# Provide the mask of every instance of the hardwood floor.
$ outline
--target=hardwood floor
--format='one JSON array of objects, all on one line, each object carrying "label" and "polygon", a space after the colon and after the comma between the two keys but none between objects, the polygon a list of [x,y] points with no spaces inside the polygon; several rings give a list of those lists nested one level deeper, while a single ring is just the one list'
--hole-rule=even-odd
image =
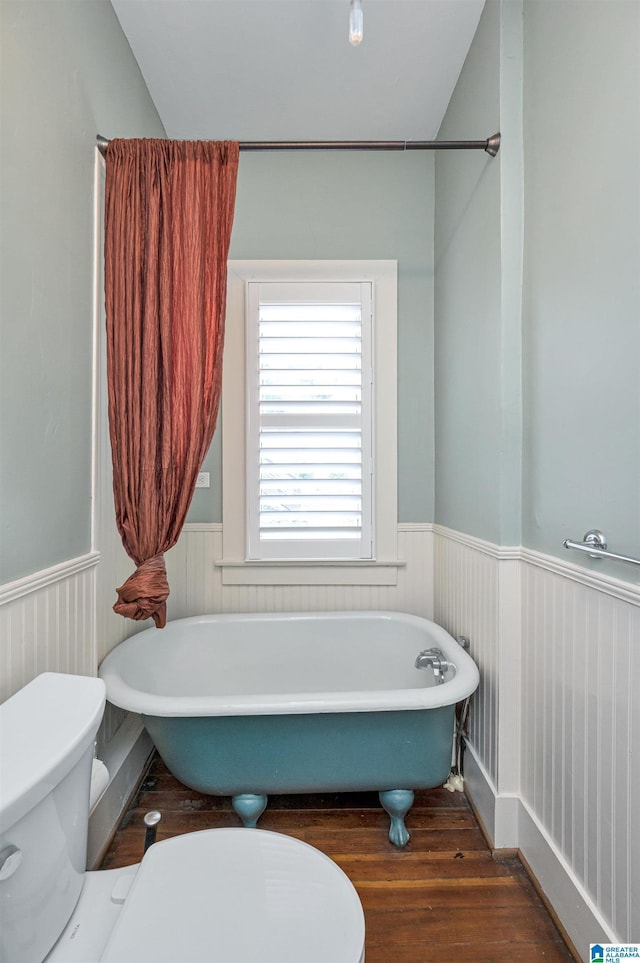
[{"label": "hardwood floor", "polygon": [[[461,963],[533,963],[537,961],[570,961],[574,960],[516,856],[493,858],[463,794],[439,789],[418,793],[406,822],[412,838],[404,851],[398,851],[387,841],[388,817],[380,807],[376,793],[272,796],[259,826],[296,837],[324,851],[340,865],[356,887],[366,915],[366,963]],[[104,869],[127,865],[141,860],[144,842],[143,814],[155,808],[163,812],[157,839],[203,829],[240,825],[228,798],[202,795],[181,785],[156,756],[136,797],[125,816],[103,862]]]}]

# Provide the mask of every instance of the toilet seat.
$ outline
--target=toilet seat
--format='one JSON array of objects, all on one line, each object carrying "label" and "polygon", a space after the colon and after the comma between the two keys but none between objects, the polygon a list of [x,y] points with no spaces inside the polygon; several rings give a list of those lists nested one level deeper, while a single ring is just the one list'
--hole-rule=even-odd
[{"label": "toilet seat", "polygon": [[364,916],[358,895],[344,872],[326,855],[299,840],[269,831],[239,828],[206,830],[172,838],[155,844],[146,853],[100,963],[220,963],[364,963]]}]

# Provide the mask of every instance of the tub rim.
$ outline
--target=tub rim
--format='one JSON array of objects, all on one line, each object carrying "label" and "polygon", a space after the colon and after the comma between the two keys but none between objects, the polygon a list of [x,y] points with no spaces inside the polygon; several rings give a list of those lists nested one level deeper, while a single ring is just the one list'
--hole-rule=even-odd
[{"label": "tub rim", "polygon": [[360,690],[336,690],[307,693],[278,692],[263,694],[220,696],[211,695],[167,696],[141,690],[127,683],[118,668],[129,652],[157,638],[158,629],[150,628],[130,636],[111,650],[100,665],[99,674],[106,684],[108,701],[122,709],[148,716],[177,717],[228,716],[418,710],[436,708],[461,702],[475,691],[479,683],[479,671],[473,659],[442,626],[424,617],[386,610],[350,610],[323,612],[231,613],[191,616],[170,621],[165,629],[214,621],[218,623],[233,622],[340,620],[355,621],[366,618],[386,619],[428,629],[425,646],[438,645],[457,669],[454,677],[440,685],[427,687]]}]

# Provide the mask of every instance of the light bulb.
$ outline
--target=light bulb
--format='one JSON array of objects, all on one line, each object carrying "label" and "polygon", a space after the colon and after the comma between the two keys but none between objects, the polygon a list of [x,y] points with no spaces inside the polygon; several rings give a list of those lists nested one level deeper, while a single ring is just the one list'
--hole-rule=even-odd
[{"label": "light bulb", "polygon": [[350,6],[349,29],[349,41],[351,45],[356,46],[360,44],[363,38],[363,14],[361,0],[351,0]]}]

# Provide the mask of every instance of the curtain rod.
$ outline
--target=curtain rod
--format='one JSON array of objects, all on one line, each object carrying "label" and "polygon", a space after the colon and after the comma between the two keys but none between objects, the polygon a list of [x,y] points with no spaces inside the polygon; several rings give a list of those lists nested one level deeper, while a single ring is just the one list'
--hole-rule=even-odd
[{"label": "curtain rod", "polygon": [[[391,151],[426,150],[455,150],[459,149],[476,150],[481,149],[487,152],[490,156],[495,157],[500,147],[501,135],[499,132],[484,140],[420,141],[294,141],[288,142],[272,141],[261,141],[239,142],[239,151],[281,151],[286,150],[301,151],[305,150],[312,151],[330,150]],[[109,140],[103,136],[97,135],[97,146],[102,155],[105,156]]]}]

